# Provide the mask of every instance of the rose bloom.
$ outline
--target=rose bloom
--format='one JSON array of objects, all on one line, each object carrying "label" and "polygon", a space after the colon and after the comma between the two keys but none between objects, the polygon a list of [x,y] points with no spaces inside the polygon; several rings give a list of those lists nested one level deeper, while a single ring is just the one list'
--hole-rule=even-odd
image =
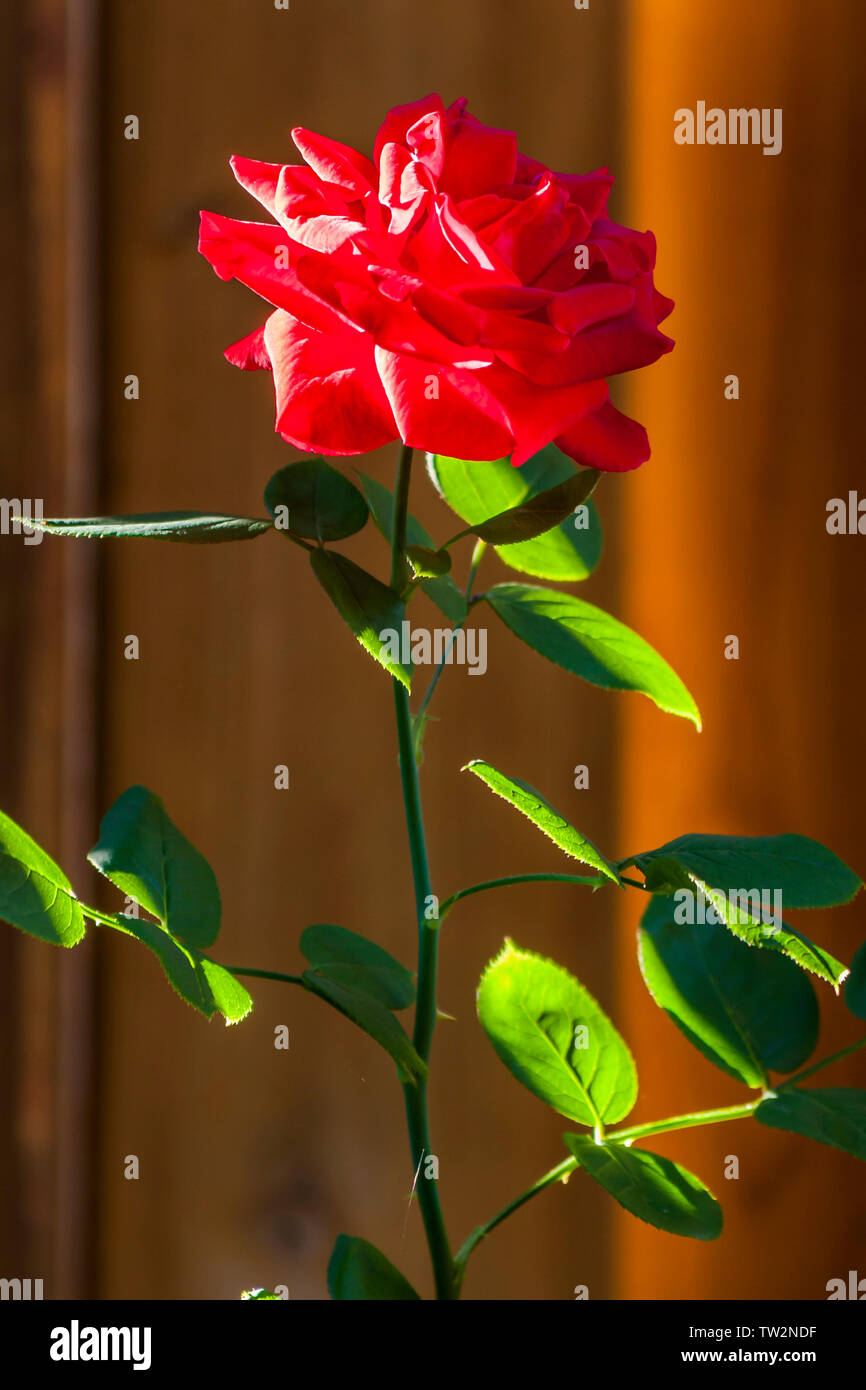
[{"label": "rose bloom", "polygon": [[510,456],[518,466],[551,441],[579,464],[615,472],[635,468],[650,455],[646,431],[609,404],[606,377],[650,364],[674,345],[657,327],[674,305],[654,289],[655,238],[610,221],[606,204],[613,180],[605,168],[583,176],[556,173],[518,152],[515,134],[481,124],[460,99],[446,109],[438,95],[390,111],[376,138],[373,161],[346,145],[299,128],[292,133],[305,164],[283,166],[237,157],[230,161],[237,180],[267,211],[273,222],[240,221],[203,212],[199,247],[221,279],[237,278],[274,307],[263,326],[225,351],[229,361],[244,369],[269,368],[275,381],[277,431],[300,450],[331,455],[361,454],[399,438],[412,447],[477,461]]}]

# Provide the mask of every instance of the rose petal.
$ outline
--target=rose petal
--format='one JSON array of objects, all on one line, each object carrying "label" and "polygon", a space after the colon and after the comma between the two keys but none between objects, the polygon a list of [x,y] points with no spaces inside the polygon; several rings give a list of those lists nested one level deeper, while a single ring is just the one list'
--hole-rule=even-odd
[{"label": "rose petal", "polygon": [[375,353],[376,366],[391,406],[401,438],[410,446],[436,453],[481,460],[501,458],[511,448],[511,437],[499,405],[482,384],[487,370],[478,373],[452,368],[377,346]]},{"label": "rose petal", "polygon": [[265,342],[273,365],[277,408],[276,431],[303,451],[335,455],[353,455],[381,447],[397,438],[397,428],[375,368],[372,349],[368,340],[358,334],[312,333],[290,314],[281,312],[272,315],[265,327]]},{"label": "rose petal", "polygon": [[244,370],[271,369],[271,363],[265,343],[263,325],[242,339],[231,345],[224,350],[224,356],[232,364]]},{"label": "rose petal", "polygon": [[604,471],[629,471],[639,466],[650,457],[649,441],[645,428],[607,403],[593,414],[586,417],[555,440],[556,445],[567,455],[580,464]]}]

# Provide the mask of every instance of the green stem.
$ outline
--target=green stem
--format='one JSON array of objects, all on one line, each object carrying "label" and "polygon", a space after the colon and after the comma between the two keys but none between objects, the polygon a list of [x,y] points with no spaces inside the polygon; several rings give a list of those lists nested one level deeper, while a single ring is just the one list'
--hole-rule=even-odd
[{"label": "green stem", "polygon": [[[631,1142],[636,1139],[671,1130],[693,1127],[749,1117],[766,1097],[762,1095],[753,1101],[742,1105],[688,1114],[625,1129],[608,1131],[605,1137],[606,1142]],[[570,1157],[561,1162],[504,1207],[487,1223],[477,1228],[460,1249],[455,1258],[459,1278],[462,1283],[467,1261],[472,1252],[487,1235],[509,1216],[532,1198],[556,1182],[565,1179],[580,1166],[577,1159]]]},{"label": "green stem", "polygon": [[296,984],[307,988],[306,983],[301,976],[254,968],[227,966],[222,966],[233,975],[253,977]]},{"label": "green stem", "polygon": [[479,883],[453,893],[440,904],[439,915],[440,924],[448,912],[458,901],[478,893],[501,887],[524,883],[541,882],[561,882],[596,887],[611,881],[603,876],[581,876],[565,874],[555,874],[539,872],[507,876]]},{"label": "green stem", "polygon": [[84,916],[96,922],[116,929],[123,926],[121,919],[123,915],[119,913],[114,915],[106,914],[83,903],[79,903],[80,909]]},{"label": "green stem", "polygon": [[475,1230],[457,1253],[455,1260],[461,1280],[469,1257],[478,1244],[502,1222],[532,1198],[556,1182],[567,1178],[578,1165],[577,1160],[572,1157],[564,1160],[503,1208],[488,1222]]},{"label": "green stem", "polygon": [[[393,683],[402,791],[412,867],[418,936],[417,996],[413,1042],[415,1049],[426,1063],[429,1059],[436,1019],[436,991],[439,921],[426,919],[426,909],[432,895],[421,806],[417,764],[414,751],[408,692],[396,678]],[[450,1300],[457,1298],[454,1264],[445,1228],[436,1179],[426,1177],[422,1171],[424,1159],[432,1156],[428,1117],[426,1080],[421,1078],[403,1087],[414,1174],[418,1174],[418,1198],[433,1269],[437,1299]],[[406,572],[405,547],[412,449],[402,447],[396,481],[392,541],[391,585],[396,589],[402,588],[401,577]]]},{"label": "green stem", "polygon": [[390,587],[401,594],[411,579],[405,555],[409,492],[411,476],[412,448],[402,444],[394,493],[394,508],[392,520],[392,535]]},{"label": "green stem", "polygon": [[[463,627],[463,620],[454,626],[442,656],[431,679],[430,683],[415,716],[416,721],[425,715],[449,657],[452,645],[457,633]],[[467,582],[463,593],[468,605],[478,569],[486,549],[486,544],[483,540],[479,539],[474,547]]]},{"label": "green stem", "polygon": [[608,1141],[622,1143],[664,1132],[724,1122],[751,1116],[766,1097],[763,1094],[753,1101],[736,1106],[724,1107],[712,1110],[690,1113],[623,1129],[608,1131],[607,1136]]},{"label": "green stem", "polygon": [[796,1084],[802,1080],[822,1070],[826,1067],[852,1054],[866,1046],[866,1036],[821,1060],[787,1079],[774,1088],[777,1091],[784,1090]]}]

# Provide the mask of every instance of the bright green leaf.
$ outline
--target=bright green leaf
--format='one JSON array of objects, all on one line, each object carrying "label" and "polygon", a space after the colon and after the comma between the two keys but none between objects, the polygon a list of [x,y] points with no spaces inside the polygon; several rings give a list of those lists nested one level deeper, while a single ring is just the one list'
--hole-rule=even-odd
[{"label": "bright green leaf", "polygon": [[700,715],[692,697],[672,668],[641,637],[600,609],[569,594],[527,585],[506,584],[495,586],[486,592],[486,600],[509,629],[520,639],[550,661],[602,688],[638,691],[646,695],[662,710],[691,719],[700,729]]},{"label": "bright green leaf", "polygon": [[241,1297],[241,1301],[282,1301],[280,1295],[264,1289],[263,1287],[242,1292]]},{"label": "bright green leaf", "polygon": [[192,511],[84,518],[67,518],[39,520],[28,519],[28,524],[49,534],[87,539],[128,538],[159,539],[174,542],[207,544],[251,539],[271,529],[273,524],[271,520],[222,514],[215,514]]},{"label": "bright green leaf", "polygon": [[405,551],[415,575],[426,579],[444,576],[450,571],[452,563],[451,557],[448,551],[443,549],[435,550],[428,547],[416,545],[409,545]]},{"label": "bright green leaf", "polygon": [[831,1088],[808,1090],[793,1088],[780,1092],[776,1097],[762,1102],[755,1111],[755,1117],[763,1125],[799,1134],[843,1151],[866,1161],[866,1091],[852,1088]]},{"label": "bright green leaf", "polygon": [[675,1235],[703,1240],[714,1240],[721,1234],[723,1222],[721,1207],[713,1195],[697,1177],[673,1161],[651,1152],[635,1149],[612,1141],[597,1145],[590,1137],[565,1134],[565,1143],[582,1168],[622,1206],[633,1215],[659,1229]]},{"label": "bright green leaf", "polygon": [[751,950],[722,925],[677,924],[671,899],[654,896],[644,914],[639,933],[639,959],[643,977],[653,998],[683,1033],[712,1062],[747,1085],[758,1088],[768,1085],[768,1071],[793,1072],[803,1065],[817,1045],[819,1022],[817,999],[810,981],[795,964],[775,953]]},{"label": "bright green leaf", "polygon": [[361,645],[393,676],[409,689],[411,684],[411,665],[403,665],[400,659],[402,629],[405,613],[403,602],[393,590],[342,555],[316,549],[310,556],[313,569],[321,585]]},{"label": "bright green leaf", "polygon": [[343,539],[361,530],[367,521],[368,507],[359,490],[344,475],[320,458],[309,458],[283,467],[268,482],[264,495],[265,504],[275,521],[276,529],[319,543]]},{"label": "bright green leaf", "polygon": [[582,1124],[615,1123],[627,1116],[637,1097],[637,1076],[634,1061],[622,1037],[587,990],[562,967],[538,955],[523,951],[507,939],[502,951],[487,967],[478,986],[477,1005],[479,1019],[501,1061],[530,1091],[560,1113]]},{"label": "bright green leaf", "polygon": [[[576,478],[586,480],[582,485],[591,489],[598,477],[589,470],[579,473],[573,463],[551,444],[519,468],[514,468],[507,459],[478,463],[436,455],[428,455],[428,471],[438,491],[459,516],[474,527],[506,511],[523,505],[543,492]],[[602,552],[602,534],[598,514],[588,499],[576,498],[559,524],[532,539],[497,546],[497,554],[509,566],[535,577],[563,581],[583,580],[596,568]],[[579,505],[581,509],[579,517],[572,514]]]},{"label": "bright green leaf", "polygon": [[161,799],[144,787],[138,786],[127,789],[102,818],[99,841],[87,857],[97,870],[164,924],[172,935],[192,946],[204,948],[215,942],[220,928],[221,902],[216,879],[208,863],[169,819]]},{"label": "bright green leaf", "polygon": [[209,1018],[218,1010],[230,1024],[241,1020],[252,1010],[252,999],[243,985],[222,966],[202,955],[200,951],[176,939],[164,927],[146,920],[129,917],[116,923],[115,929],[140,941],[156,955],[170,984],[185,1001]]},{"label": "bright green leaf", "polygon": [[[452,624],[461,624],[468,614],[468,607],[463,595],[448,574],[423,581],[421,588],[440,609]],[[392,541],[394,500],[392,492],[379,481],[356,470],[375,524],[390,545]],[[433,541],[425,529],[410,513],[407,518],[407,539],[410,545],[433,551],[437,550]]]},{"label": "bright green leaf", "polygon": [[11,818],[0,812],[0,919],[42,940],[65,947],[73,947],[85,935],[85,924],[79,904],[69,881],[59,867]]},{"label": "bright green leaf", "polygon": [[568,856],[596,869],[606,878],[619,883],[619,877],[615,869],[581,832],[576,829],[563,817],[530,785],[519,780],[508,778],[485,761],[475,759],[460,770],[470,770],[497,795],[501,797],[523,814]]},{"label": "bright green leaf", "polygon": [[341,1234],[338,1238],[328,1265],[327,1278],[329,1294],[333,1300],[344,1301],[376,1300],[381,1301],[402,1301],[419,1300],[419,1295],[392,1263],[373,1245],[362,1239]]},{"label": "bright green leaf", "polygon": [[413,975],[381,947],[357,933],[336,925],[314,924],[304,930],[300,940],[300,949],[310,964],[317,972],[347,987],[369,995],[390,1010],[403,1010],[415,1001],[415,987]]}]

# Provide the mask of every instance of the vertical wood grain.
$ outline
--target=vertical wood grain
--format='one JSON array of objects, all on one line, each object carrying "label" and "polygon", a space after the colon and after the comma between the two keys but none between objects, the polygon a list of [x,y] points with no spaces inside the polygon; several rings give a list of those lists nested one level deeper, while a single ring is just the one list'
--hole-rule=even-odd
[{"label": "vertical wood grain", "polygon": [[[274,436],[270,381],[228,368],[221,349],[261,321],[264,307],[237,284],[221,284],[194,251],[199,207],[255,219],[258,210],[230,181],[229,154],[294,161],[288,129],[298,123],[368,149],[387,108],[437,88],[447,99],[466,94],[479,118],[519,130],[523,148],[565,170],[617,162],[616,8],[485,4],[293,3],[290,12],[228,0],[201,7],[152,2],[111,6],[108,171],[111,186],[108,391],[111,462],[103,504],[110,511],[201,506],[255,514],[266,478],[295,455]],[[105,551],[109,577],[103,668],[107,742],[104,805],[135,780],[151,786],[217,870],[225,905],[222,960],[295,970],[299,934],[310,921],[334,921],[370,934],[409,964],[415,959],[410,885],[388,683],[339,623],[297,550],[274,537],[224,549],[119,545]],[[288,1284],[292,1298],[322,1297],[328,1252],[341,1229],[376,1241],[426,1293],[429,1283],[417,1210],[406,1212],[412,1176],[399,1091],[389,1061],[316,1000],[260,981],[253,1018],[230,1031],[191,1014],[133,942],[106,943],[102,1079],[100,1291],[104,1296],[232,1297],[249,1284]],[[428,735],[422,785],[436,892],[512,870],[557,866],[556,853],[457,769],[479,755],[537,783],[602,841],[612,832],[612,708],[603,696],[542,663],[501,630],[490,630],[488,674],[481,680],[455,670],[441,686]],[[455,1243],[558,1159],[562,1125],[505,1073],[474,1020],[474,983],[506,934],[564,960],[603,996],[610,984],[610,925],[602,905],[553,886],[535,896],[491,896],[457,910],[444,931],[441,1006],[458,1021],[442,1023],[435,1042],[432,1123],[450,1232]],[[592,1195],[576,1187],[541,1198],[478,1253],[467,1297],[570,1298],[577,1282],[601,1294],[611,1281],[603,1215]],[[418,469],[411,507],[442,538],[453,523]],[[384,545],[370,528],[346,549],[381,574],[388,570]],[[390,484],[396,453],[385,451],[361,465]],[[597,601],[613,596],[615,571],[607,565],[591,590]],[[591,792],[572,790],[575,763],[592,765]],[[290,1052],[274,1052],[273,1032],[281,1022],[291,1030]],[[141,400],[123,400],[123,376],[140,375]],[[140,1181],[122,1179],[123,1156],[140,1155]],[[291,791],[274,791],[275,764],[290,765]],[[124,115],[140,116],[141,140],[123,140]],[[141,660],[123,660],[123,637],[140,636]],[[611,518],[615,491],[601,506]]]},{"label": "vertical wood grain", "polygon": [[[762,835],[796,830],[825,842],[862,873],[864,869],[862,694],[864,677],[863,538],[827,536],[825,503],[859,485],[863,291],[863,158],[862,7],[838,0],[821,7],[820,22],[781,0],[712,8],[657,0],[634,0],[630,36],[629,192],[632,212],[659,235],[659,285],[678,302],[669,326],[678,348],[630,389],[629,408],[649,426],[655,457],[627,487],[623,616],[661,648],[690,686],[704,714],[703,735],[635,703],[626,712],[622,787],[622,853],[648,848],[689,830]],[[662,1137],[652,1145],[696,1169],[724,1203],[727,1228],[717,1245],[674,1240],[624,1217],[616,1223],[618,1297],[824,1298],[827,1280],[861,1264],[866,1222],[857,1163],[834,1150],[749,1123]],[[645,996],[633,956],[637,905],[628,904],[619,964],[622,1006],[641,1067],[640,1118],[737,1101],[743,1090],[698,1055]],[[675,146],[673,111],[701,100],[723,107],[783,108],[783,153],[768,158],[756,147]],[[847,960],[863,938],[863,908],[800,915],[795,925]],[[821,1049],[829,1053],[858,1035],[857,1025],[825,985],[818,985],[825,1021]],[[864,1084],[863,1055],[820,1079],[827,1084]],[[739,374],[740,400],[724,400],[724,377]],[[722,1177],[727,1154],[740,1156],[739,1181]],[[740,637],[740,659],[723,659],[728,634]]]}]

